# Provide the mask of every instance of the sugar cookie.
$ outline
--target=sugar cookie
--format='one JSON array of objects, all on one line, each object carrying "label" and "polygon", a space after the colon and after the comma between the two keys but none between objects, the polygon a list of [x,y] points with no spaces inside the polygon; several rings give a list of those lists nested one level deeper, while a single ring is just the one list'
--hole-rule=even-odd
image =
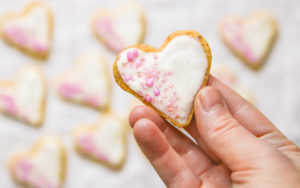
[{"label": "sugar cookie", "polygon": [[0,21],[0,29],[1,37],[9,44],[19,49],[25,53],[32,56],[37,58],[44,59],[48,56],[50,49],[50,45],[52,36],[53,24],[53,17],[52,12],[47,6],[42,3],[38,2],[34,2],[27,5],[23,12],[19,13],[11,13],[4,15]]},{"label": "sugar cookie", "polygon": [[260,68],[265,59],[269,52],[273,44],[277,34],[277,26],[274,18],[268,14],[264,12],[257,12],[248,17],[249,18],[231,17],[225,18],[220,25],[220,34],[224,41],[230,49],[234,52],[249,66],[254,69]]},{"label": "sugar cookie", "polygon": [[108,166],[116,169],[121,167],[125,160],[127,144],[127,139],[125,123],[115,115],[109,114],[103,114],[100,118],[94,125],[83,125],[79,127],[74,130],[74,137],[75,147],[78,152],[83,155],[95,161],[100,162]]},{"label": "sugar cookie", "polygon": [[33,65],[28,65],[30,66],[26,66],[19,71],[14,81],[0,81],[0,110],[5,114],[23,121],[33,125],[38,126],[42,124],[44,120],[46,101],[46,82],[44,74],[39,68]]},{"label": "sugar cookie", "polygon": [[133,3],[129,3],[121,6],[114,10],[102,9],[98,10],[93,16],[92,21],[92,30],[95,36],[103,42],[105,46],[113,51],[118,52],[122,50],[125,47],[129,45],[137,44],[142,42],[144,38],[146,25],[145,16],[144,12],[141,7]]},{"label": "sugar cookie", "polygon": [[209,46],[203,37],[198,33],[194,31],[178,31],[170,35],[158,50],[145,44],[130,46],[120,52],[115,61],[113,69],[115,79],[122,89],[132,94],[143,102],[143,103],[152,107],[163,117],[178,127],[183,127],[189,125],[193,115],[193,106],[194,98],[199,89],[205,85],[208,78],[211,62],[211,54]]},{"label": "sugar cookie", "polygon": [[28,151],[17,153],[12,156],[9,161],[9,167],[11,175],[16,182],[27,187],[38,188],[61,188],[65,178],[66,170],[66,152],[64,146],[59,138],[52,136],[44,136],[37,140],[33,147]]},{"label": "sugar cookie", "polygon": [[111,93],[111,86],[112,82],[108,70],[107,60],[102,56],[97,53],[87,53],[80,57],[75,65],[72,69],[65,72],[58,76],[57,81],[57,89],[59,96],[68,101],[83,104],[98,109],[108,109],[110,103]]}]

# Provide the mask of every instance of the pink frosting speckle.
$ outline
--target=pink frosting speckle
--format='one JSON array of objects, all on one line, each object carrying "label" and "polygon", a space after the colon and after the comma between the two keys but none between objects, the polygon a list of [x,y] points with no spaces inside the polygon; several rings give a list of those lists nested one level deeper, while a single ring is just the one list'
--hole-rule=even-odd
[{"label": "pink frosting speckle", "polygon": [[102,153],[98,151],[98,152],[95,153],[96,157],[101,160],[108,160],[107,156]]},{"label": "pink frosting speckle", "polygon": [[28,177],[29,173],[33,167],[33,166],[29,160],[25,159],[21,159],[21,160],[17,162],[14,170],[17,176],[20,180],[24,182],[28,180]]},{"label": "pink frosting speckle", "polygon": [[9,27],[5,29],[4,28],[4,32],[8,38],[9,37],[12,40],[17,43],[21,46],[23,46],[23,47],[28,45],[29,41],[29,40],[24,31],[20,27],[16,26],[13,26]]},{"label": "pink frosting speckle", "polygon": [[96,148],[95,147],[93,138],[91,134],[84,134],[78,137],[78,143],[81,148],[85,151],[89,153],[93,153],[94,152]]},{"label": "pink frosting speckle", "polygon": [[176,119],[180,117],[178,109],[179,109],[178,104],[179,99],[174,90],[174,83],[170,83],[170,77],[174,76],[173,72],[158,69],[158,65],[156,60],[159,58],[155,53],[150,57],[153,63],[153,64],[146,63],[147,59],[145,59],[141,53],[139,54],[134,51],[139,52],[135,49],[127,50],[119,60],[122,66],[133,70],[132,74],[125,76],[125,72],[122,75],[123,80],[129,85],[131,84],[130,80],[135,80],[134,84],[136,84],[141,88],[135,92],[143,98],[143,100],[154,105],[159,104],[163,110],[167,112],[172,118]]},{"label": "pink frosting speckle", "polygon": [[127,82],[131,80],[132,80],[132,76],[130,75],[123,75],[122,77],[125,82]]},{"label": "pink frosting speckle", "polygon": [[98,150],[97,149],[94,142],[95,141],[92,135],[93,134],[87,133],[78,137],[78,143],[79,145],[82,149],[90,154],[94,155],[96,157],[100,160],[108,160],[107,156]]},{"label": "pink frosting speckle", "polygon": [[17,113],[17,107],[15,101],[12,96],[6,95],[5,94],[1,94],[0,97],[0,101],[2,101],[4,105],[4,110],[8,113],[14,115],[18,114]]},{"label": "pink frosting speckle", "polygon": [[4,30],[4,34],[5,32],[6,36],[19,45],[23,47],[31,48],[36,51],[39,52],[45,52],[49,49],[48,48],[46,45],[42,44],[34,39],[33,36],[29,36],[31,35],[27,33],[20,27],[16,26],[12,26],[5,29]]},{"label": "pink frosting speckle", "polygon": [[94,106],[99,106],[99,99],[96,97],[90,96],[85,98],[86,103],[87,103]]},{"label": "pink frosting speckle", "polygon": [[98,18],[95,23],[95,27],[96,33],[100,35],[103,39],[108,47],[115,51],[121,51],[124,46],[124,45],[115,32],[113,27],[111,18],[107,17],[100,17],[102,18]]},{"label": "pink frosting speckle", "polygon": [[39,52],[46,52],[47,50],[47,46],[36,42],[33,44],[33,49]]},{"label": "pink frosting speckle", "polygon": [[238,50],[251,62],[256,62],[258,59],[254,54],[250,47],[244,42],[241,36],[241,31],[243,26],[240,21],[236,23],[228,24],[224,24],[223,26],[224,32],[232,33],[233,35],[233,37],[231,41],[230,41],[233,46]]},{"label": "pink frosting speckle", "polygon": [[67,98],[71,98],[75,96],[77,94],[81,92],[81,88],[78,84],[70,83],[64,83],[59,86],[59,93],[62,95]]},{"label": "pink frosting speckle", "polygon": [[30,172],[31,173],[33,168],[34,168],[33,164],[27,159],[24,158],[24,159],[19,160],[16,164],[14,168],[14,171],[16,175],[21,182],[27,182],[31,184],[35,187],[55,188],[57,188],[59,187],[59,185],[56,185],[48,180],[43,176],[39,174],[37,174],[34,176],[30,176]]}]

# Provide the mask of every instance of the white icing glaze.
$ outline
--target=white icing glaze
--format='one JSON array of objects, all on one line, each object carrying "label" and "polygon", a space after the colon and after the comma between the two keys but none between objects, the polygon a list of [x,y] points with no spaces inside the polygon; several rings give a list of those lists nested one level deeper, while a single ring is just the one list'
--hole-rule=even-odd
[{"label": "white icing glaze", "polygon": [[106,105],[109,101],[110,90],[108,74],[109,74],[107,69],[106,60],[100,56],[94,53],[90,53],[78,66],[73,70],[69,71],[65,74],[59,79],[58,88],[61,95],[62,95],[61,90],[62,85],[66,83],[75,84],[80,88],[80,92],[66,98],[79,102],[86,102],[86,99],[90,97],[95,99],[97,102],[94,104],[96,107]]},{"label": "white icing glaze", "polygon": [[14,27],[21,28],[30,39],[31,40],[33,40],[37,42],[41,45],[47,46],[48,48],[49,40],[49,36],[50,26],[48,20],[48,16],[47,12],[43,7],[37,6],[36,6],[24,17],[18,18],[5,22],[3,26],[3,30],[5,30]]},{"label": "white icing glaze", "polygon": [[20,78],[16,84],[15,92],[16,102],[19,109],[19,115],[21,119],[23,114],[24,114],[27,120],[33,123],[37,122],[40,118],[40,114],[42,109],[42,103],[44,102],[45,90],[43,79],[40,73],[33,69],[31,70],[28,69],[27,71],[23,73],[22,77]]},{"label": "white icing glaze", "polygon": [[[117,62],[117,66],[118,72],[122,75],[124,80],[130,88],[142,97],[150,96],[152,98],[151,103],[157,109],[180,123],[185,123],[192,107],[195,95],[202,84],[208,67],[208,63],[205,52],[200,42],[194,38],[190,36],[181,35],[173,39],[168,44],[161,52],[153,53],[146,53],[140,50],[137,51],[139,55],[137,59],[144,59],[144,62],[138,67],[129,62],[128,63],[127,53],[136,50],[132,48],[127,49],[121,53]],[[153,86],[149,87],[147,85],[142,86],[148,74],[155,80]],[[157,97],[154,93],[154,88],[159,88],[160,93]],[[168,108],[171,102],[175,103],[172,108]],[[128,80],[128,76],[132,78],[127,82],[125,76]],[[167,75],[164,79],[164,74]]]},{"label": "white icing glaze", "polygon": [[58,144],[55,142],[50,141],[45,143],[39,151],[39,152],[34,155],[31,160],[35,168],[34,168],[32,172],[32,176],[37,175],[42,175],[48,179],[46,180],[48,180],[56,185],[60,185],[60,177],[61,163],[61,159],[62,155]]},{"label": "white icing glaze", "polygon": [[[244,19],[234,17],[224,20],[222,24],[223,24],[224,28],[222,31],[225,38],[230,44],[237,40],[238,40],[245,45],[236,47],[232,44],[237,50],[244,54],[248,61],[253,62],[257,62],[261,60],[265,55],[272,40],[276,32],[276,28],[274,26],[273,20],[268,14],[262,13],[257,13],[252,16],[248,19],[242,20]],[[249,56],[244,50],[244,48],[249,48],[249,49],[253,55]],[[250,57],[253,56],[253,58]]]}]

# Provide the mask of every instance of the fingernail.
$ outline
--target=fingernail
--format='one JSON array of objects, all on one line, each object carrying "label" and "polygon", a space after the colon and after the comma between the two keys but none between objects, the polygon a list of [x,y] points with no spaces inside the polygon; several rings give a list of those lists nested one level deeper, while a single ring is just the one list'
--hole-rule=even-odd
[{"label": "fingernail", "polygon": [[200,103],[203,109],[207,112],[208,112],[217,106],[222,105],[224,105],[223,98],[219,91],[213,87],[209,86],[206,87],[201,89],[199,94],[198,96],[198,100],[200,100]]}]

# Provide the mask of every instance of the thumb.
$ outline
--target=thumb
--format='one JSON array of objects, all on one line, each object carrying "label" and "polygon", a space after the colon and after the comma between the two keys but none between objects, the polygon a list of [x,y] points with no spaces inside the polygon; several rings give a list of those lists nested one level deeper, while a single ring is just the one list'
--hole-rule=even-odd
[{"label": "thumb", "polygon": [[264,143],[252,134],[244,127],[237,122],[232,116],[228,110],[221,94],[218,90],[210,86],[208,86],[201,89],[196,97],[194,106],[196,122],[199,133],[208,146],[210,150],[216,154],[231,170],[236,170],[242,166],[248,165],[252,166],[256,164],[258,160],[261,160],[267,151],[273,150],[268,145]]}]

